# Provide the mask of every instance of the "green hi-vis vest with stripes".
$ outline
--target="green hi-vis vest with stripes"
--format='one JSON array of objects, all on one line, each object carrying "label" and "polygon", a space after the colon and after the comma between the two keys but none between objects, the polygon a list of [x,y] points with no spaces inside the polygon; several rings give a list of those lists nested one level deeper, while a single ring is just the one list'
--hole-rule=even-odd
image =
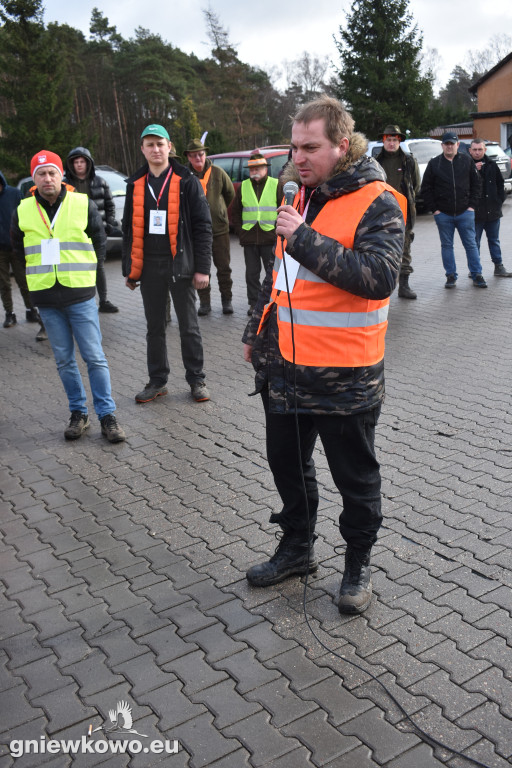
[{"label": "green hi-vis vest with stripes", "polygon": [[242,228],[246,230],[251,230],[258,222],[262,230],[267,231],[275,229],[277,216],[276,210],[277,208],[276,203],[278,180],[272,177],[268,177],[259,202],[256,196],[251,180],[247,178],[242,184]]},{"label": "green hi-vis vest with stripes", "polygon": [[51,223],[46,212],[42,206],[37,207],[35,196],[23,200],[18,207],[18,218],[20,230],[24,233],[24,245],[26,265],[26,278],[29,291],[38,291],[52,288],[57,281],[65,287],[78,288],[94,286],[96,282],[97,257],[91,240],[85,232],[88,222],[88,211],[89,201],[87,195],[68,191],[63,200],[51,233],[59,242],[60,264],[42,264],[41,241],[49,239]]}]

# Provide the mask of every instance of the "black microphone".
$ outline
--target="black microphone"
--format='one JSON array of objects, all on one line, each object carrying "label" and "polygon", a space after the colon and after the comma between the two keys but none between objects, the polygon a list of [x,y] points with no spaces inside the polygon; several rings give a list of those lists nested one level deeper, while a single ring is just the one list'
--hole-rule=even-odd
[{"label": "black microphone", "polygon": [[284,184],[283,191],[286,205],[293,205],[295,197],[299,190],[297,183],[293,181],[289,181]]}]

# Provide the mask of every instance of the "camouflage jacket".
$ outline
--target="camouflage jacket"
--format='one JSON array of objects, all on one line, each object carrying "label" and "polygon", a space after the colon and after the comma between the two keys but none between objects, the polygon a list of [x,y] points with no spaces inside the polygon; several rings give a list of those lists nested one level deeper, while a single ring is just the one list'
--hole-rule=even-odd
[{"label": "camouflage jacket", "polygon": [[[381,300],[390,296],[397,282],[404,239],[404,223],[398,203],[390,192],[383,192],[367,209],[356,230],[353,249],[345,248],[340,242],[315,232],[310,225],[321,209],[329,200],[352,192],[373,181],[385,179],[383,170],[375,160],[365,155],[366,141],[361,134],[353,134],[347,155],[342,158],[333,177],[311,192],[306,222],[299,227],[287,244],[287,252],[308,269],[333,285],[362,297]],[[383,361],[371,367],[339,368],[316,367],[297,365],[295,372],[297,407],[299,413],[351,415],[373,409],[382,401],[384,393],[384,365]],[[243,342],[252,345],[252,360],[256,373],[256,394],[268,386],[270,407],[272,413],[292,413],[294,409],[294,375],[292,363],[283,359],[279,348],[277,318],[274,308],[261,332],[257,332],[264,305],[269,302],[272,286],[272,266],[270,264],[254,313],[245,330]],[[281,182],[293,179],[300,185],[297,172],[292,162]]]}]

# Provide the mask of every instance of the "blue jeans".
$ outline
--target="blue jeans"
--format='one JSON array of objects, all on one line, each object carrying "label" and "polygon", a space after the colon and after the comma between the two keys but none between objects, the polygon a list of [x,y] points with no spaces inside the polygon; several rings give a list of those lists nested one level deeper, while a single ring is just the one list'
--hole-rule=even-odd
[{"label": "blue jeans", "polygon": [[102,348],[98,313],[95,298],[62,308],[39,307],[39,312],[44,323],[57,365],[58,371],[68,398],[70,411],[80,411],[87,414],[86,394],[75,356],[74,340],[76,340],[81,355],[87,366],[95,411],[99,419],[106,415],[114,412],[116,407],[111,395],[111,385],[108,364]]},{"label": "blue jeans", "polygon": [[502,256],[499,238],[500,224],[500,220],[499,218],[493,221],[479,222],[475,222],[476,241],[480,252],[480,244],[483,231],[486,231],[488,246],[491,258],[494,264],[502,264]]},{"label": "blue jeans", "polygon": [[461,214],[455,216],[445,214],[441,212],[433,216],[439,231],[443,264],[447,276],[452,274],[457,277],[456,265],[454,253],[454,233],[456,228],[466,252],[468,266],[472,277],[482,273],[482,269],[476,240],[475,227],[475,212],[467,210]]}]

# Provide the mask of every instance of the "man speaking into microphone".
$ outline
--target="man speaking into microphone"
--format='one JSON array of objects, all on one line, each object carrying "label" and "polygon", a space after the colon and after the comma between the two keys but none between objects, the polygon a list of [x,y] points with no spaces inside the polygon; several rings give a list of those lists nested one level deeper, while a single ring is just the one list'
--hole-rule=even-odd
[{"label": "man speaking into microphone", "polygon": [[[354,120],[339,101],[325,95],[302,106],[292,121],[292,159],[282,176],[287,203],[278,208],[276,257],[273,269],[269,269],[254,312],[243,337],[245,359],[252,362],[256,371],[256,391],[261,395],[265,411],[267,459],[283,504],[281,512],[270,517],[284,532],[271,559],[248,569],[247,580],[254,586],[265,587],[318,568],[313,543],[319,497],[313,455],[316,438],[320,436],[334,482],[341,495],[340,532],[346,543],[345,568],[338,599],[339,613],[361,614],[371,601],[370,553],[382,521],[380,471],[374,448],[374,436],[384,392],[384,346],[389,300],[398,278],[405,231],[406,199],[385,182],[385,175],[375,160],[366,156],[366,137],[354,132]],[[296,195],[291,196],[289,182],[295,182]]]}]

